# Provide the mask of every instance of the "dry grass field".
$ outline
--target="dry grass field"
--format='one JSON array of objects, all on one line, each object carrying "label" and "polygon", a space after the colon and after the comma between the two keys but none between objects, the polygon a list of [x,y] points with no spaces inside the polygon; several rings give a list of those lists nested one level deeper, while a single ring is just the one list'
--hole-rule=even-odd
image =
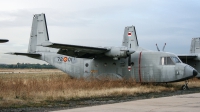
[{"label": "dry grass field", "polygon": [[[0,69],[0,108],[11,107],[18,107],[29,104],[33,104],[37,106],[42,106],[43,101],[63,101],[76,99],[87,98],[105,97],[114,96],[124,96],[135,95],[143,93],[159,92],[164,91],[174,91],[180,89],[184,82],[180,82],[166,85],[167,84],[161,84],[157,85],[153,84],[144,84],[136,83],[133,81],[122,81],[124,80],[112,81],[106,80],[102,81],[94,80],[90,81],[82,79],[72,79],[66,74],[59,70],[55,69]],[[192,79],[189,83],[189,88],[196,87],[200,87],[200,81],[197,79]]]}]

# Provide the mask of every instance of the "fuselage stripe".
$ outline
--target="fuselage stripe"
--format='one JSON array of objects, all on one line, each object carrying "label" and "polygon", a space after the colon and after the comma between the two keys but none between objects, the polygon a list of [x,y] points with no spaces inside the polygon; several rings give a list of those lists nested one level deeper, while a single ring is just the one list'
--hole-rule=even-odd
[{"label": "fuselage stripe", "polygon": [[141,76],[141,58],[142,52],[140,52],[139,61],[139,75],[140,83],[142,81]]}]

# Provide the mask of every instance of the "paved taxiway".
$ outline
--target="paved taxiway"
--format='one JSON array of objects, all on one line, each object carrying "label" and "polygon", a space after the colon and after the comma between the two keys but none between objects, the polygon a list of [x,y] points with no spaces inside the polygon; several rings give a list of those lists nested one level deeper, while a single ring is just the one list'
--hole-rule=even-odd
[{"label": "paved taxiway", "polygon": [[55,111],[58,112],[200,112],[200,93],[196,93],[194,94],[180,95],[168,97],[156,98],[141,100],[132,101],[128,102],[124,102],[120,103],[110,104],[95,106],[80,108],[71,109],[65,110]]}]

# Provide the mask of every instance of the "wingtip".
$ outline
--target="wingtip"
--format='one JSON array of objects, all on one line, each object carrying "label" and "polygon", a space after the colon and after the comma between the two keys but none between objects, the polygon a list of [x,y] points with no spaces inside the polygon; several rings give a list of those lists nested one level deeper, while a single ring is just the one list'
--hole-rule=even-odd
[{"label": "wingtip", "polygon": [[4,43],[10,41],[7,39],[0,39],[0,43]]}]

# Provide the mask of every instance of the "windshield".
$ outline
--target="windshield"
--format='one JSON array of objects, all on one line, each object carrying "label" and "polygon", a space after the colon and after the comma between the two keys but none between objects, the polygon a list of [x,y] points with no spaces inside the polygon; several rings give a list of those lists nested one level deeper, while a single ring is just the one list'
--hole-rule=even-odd
[{"label": "windshield", "polygon": [[181,61],[176,57],[171,57],[171,59],[172,59],[174,63],[181,63]]}]

